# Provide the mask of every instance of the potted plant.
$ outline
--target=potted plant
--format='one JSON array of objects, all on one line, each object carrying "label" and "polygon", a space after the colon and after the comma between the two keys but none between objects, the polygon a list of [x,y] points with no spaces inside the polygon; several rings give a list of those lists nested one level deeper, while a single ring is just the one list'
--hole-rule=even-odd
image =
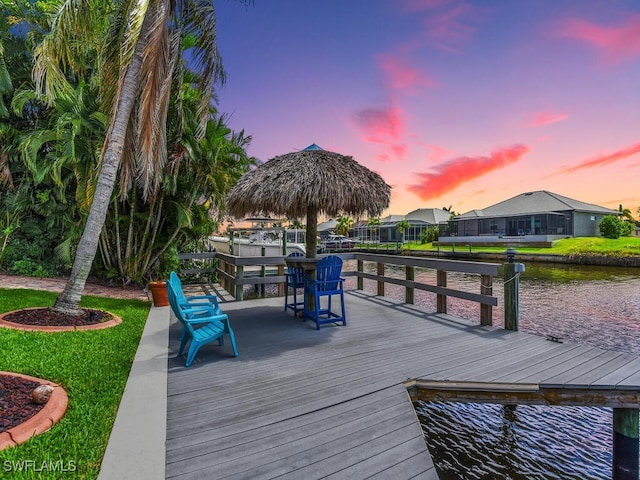
[{"label": "potted plant", "polygon": [[170,272],[178,269],[179,263],[176,249],[168,249],[154,264],[149,271],[147,277],[150,279],[147,284],[147,290],[152,294],[153,304],[156,307],[161,307],[169,305],[166,283],[166,279],[168,279]]},{"label": "potted plant", "polygon": [[148,282],[148,291],[152,294],[153,304],[156,307],[161,307],[168,306],[169,303],[166,285],[166,280],[153,280]]}]

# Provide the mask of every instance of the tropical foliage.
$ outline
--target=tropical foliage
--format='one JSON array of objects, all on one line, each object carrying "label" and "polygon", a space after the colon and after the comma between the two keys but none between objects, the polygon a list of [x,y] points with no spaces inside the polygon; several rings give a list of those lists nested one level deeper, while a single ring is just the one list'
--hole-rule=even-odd
[{"label": "tropical foliage", "polygon": [[404,243],[404,239],[405,233],[407,229],[411,228],[411,226],[408,221],[404,220],[402,220],[396,224],[396,227],[401,236],[401,243]]},{"label": "tropical foliage", "polygon": [[600,232],[605,238],[616,239],[622,236],[626,236],[630,235],[635,227],[635,223],[627,220],[621,220],[618,216],[612,215],[605,215],[598,226]]},{"label": "tropical foliage", "polygon": [[[3,0],[0,24],[0,269],[22,274],[66,275],[77,255],[79,242],[88,229],[96,236],[98,256],[84,255],[94,273],[127,282],[141,282],[176,264],[176,251],[193,247],[210,232],[224,213],[224,197],[236,180],[256,162],[245,153],[251,137],[229,130],[225,118],[211,106],[214,83],[224,77],[215,41],[215,18],[212,1],[186,0],[171,3],[159,1],[110,3],[80,0],[76,2]],[[102,183],[99,207],[104,209],[104,219],[84,229]],[[117,130],[113,122],[123,101],[131,103],[129,115],[121,114],[122,130]],[[139,62],[139,74],[127,88],[124,76],[133,61]],[[119,155],[107,179],[99,170]],[[110,142],[122,151],[106,155]],[[193,61],[184,61],[188,50]]]},{"label": "tropical foliage", "polygon": [[335,227],[334,230],[336,234],[348,236],[349,232],[352,227],[354,223],[352,219],[346,216],[339,216],[337,222],[338,222]]}]

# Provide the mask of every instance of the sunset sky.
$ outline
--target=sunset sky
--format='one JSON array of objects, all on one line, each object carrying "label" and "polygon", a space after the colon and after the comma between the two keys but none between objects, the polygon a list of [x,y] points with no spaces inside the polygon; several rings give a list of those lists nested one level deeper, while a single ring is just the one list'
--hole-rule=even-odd
[{"label": "sunset sky", "polygon": [[249,6],[235,0],[216,1],[219,45],[228,76],[226,85],[219,90],[219,110],[229,115],[231,127],[254,137],[248,152],[262,161],[316,144],[325,149],[353,156],[358,162],[379,173],[392,187],[391,207],[383,214],[405,214],[417,208],[450,207],[458,213],[488,206],[527,191],[547,190],[576,199],[615,209],[621,204],[635,213],[640,205],[640,3],[636,0],[321,0],[256,0]]}]

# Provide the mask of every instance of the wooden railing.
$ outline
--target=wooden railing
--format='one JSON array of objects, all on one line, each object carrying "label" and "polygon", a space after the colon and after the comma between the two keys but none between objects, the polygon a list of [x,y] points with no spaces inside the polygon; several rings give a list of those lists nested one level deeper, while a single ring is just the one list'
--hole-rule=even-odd
[{"label": "wooden railing", "polygon": [[[498,299],[493,294],[493,278],[499,275],[500,264],[406,256],[350,252],[336,254],[345,260],[357,260],[357,270],[343,270],[343,276],[357,276],[357,289],[364,290],[364,280],[376,281],[376,295],[385,296],[385,284],[393,284],[405,287],[405,303],[414,304],[416,289],[436,294],[436,308],[438,313],[447,313],[447,298],[451,296],[480,304],[480,324],[485,325],[492,325],[492,308],[498,305]],[[197,254],[181,254],[180,259],[195,258],[199,259],[212,258],[217,259],[216,270],[221,286],[237,300],[244,300],[244,285],[253,285],[257,288],[270,284],[277,284],[279,297],[284,295],[285,279],[285,262],[283,256],[263,257],[240,257],[218,252]],[[447,287],[447,276],[449,272],[477,275],[479,280],[479,287],[477,293]],[[415,281],[416,268],[436,270],[436,284],[431,284]],[[405,272],[405,279],[385,275],[388,266],[403,267]],[[367,273],[364,266],[368,263],[376,264],[375,273]],[[198,269],[189,269],[188,273],[193,273]]]},{"label": "wooden railing", "polygon": [[[436,302],[437,313],[447,313],[447,297],[453,297],[480,303],[480,321],[482,325],[492,325],[492,307],[497,306],[498,300],[493,294],[493,277],[498,276],[500,264],[437,259],[407,256],[364,254],[357,253],[353,255],[357,261],[357,289],[364,290],[364,279],[369,279],[377,282],[377,295],[384,296],[386,283],[400,285],[405,287],[405,302],[413,304],[416,289],[435,293],[437,297]],[[447,287],[447,272],[465,273],[478,275],[480,280],[479,293],[458,290]],[[415,268],[431,269],[436,271],[436,285],[427,284],[415,281]],[[388,265],[402,266],[405,270],[405,279],[390,277],[385,275],[385,270]],[[376,264],[376,274],[365,273],[364,262],[372,262]]]}]

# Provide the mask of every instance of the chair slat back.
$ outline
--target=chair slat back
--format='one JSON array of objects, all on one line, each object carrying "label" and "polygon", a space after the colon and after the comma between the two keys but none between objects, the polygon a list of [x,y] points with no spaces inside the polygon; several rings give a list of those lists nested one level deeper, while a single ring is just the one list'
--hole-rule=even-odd
[{"label": "chair slat back", "polygon": [[168,284],[171,284],[179,304],[183,304],[187,302],[187,299],[185,294],[180,280],[176,272],[172,271],[169,276]]},{"label": "chair slat back", "polygon": [[316,277],[318,282],[324,282],[318,284],[318,290],[334,290],[337,288],[341,273],[343,262],[341,258],[335,255],[331,255],[321,259],[316,266]]},{"label": "chair slat back", "polygon": [[[287,269],[287,274],[290,275],[290,283],[297,285],[303,286],[305,279],[305,270],[301,267],[295,267],[289,266]],[[299,252],[293,252],[288,255],[288,257],[301,257],[304,255]]]},{"label": "chair slat back", "polygon": [[171,276],[170,279],[167,283],[167,288],[168,296],[171,308],[177,318],[181,323],[190,333],[192,336],[194,333],[194,329],[193,325],[189,322],[185,321],[186,320],[182,311],[180,307],[180,303],[179,296],[176,291],[174,282],[171,282]]}]

